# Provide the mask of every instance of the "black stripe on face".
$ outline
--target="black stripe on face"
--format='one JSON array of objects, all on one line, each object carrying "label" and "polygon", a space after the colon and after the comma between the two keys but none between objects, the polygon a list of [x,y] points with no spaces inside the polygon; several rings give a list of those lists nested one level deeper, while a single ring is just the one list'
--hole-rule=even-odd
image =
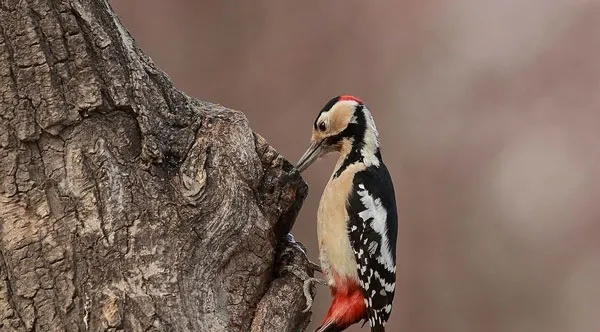
[{"label": "black stripe on face", "polygon": [[339,100],[340,98],[341,97],[337,96],[333,98],[326,103],[319,113],[314,123],[314,128],[317,129],[317,123],[322,113],[329,111]]},{"label": "black stripe on face", "polygon": [[363,147],[364,143],[364,137],[366,129],[366,120],[365,115],[362,110],[363,105],[358,105],[355,110],[354,114],[353,114],[356,119],[356,123],[349,123],[346,129],[334,136],[327,138],[329,144],[338,144],[342,139],[346,138],[353,139],[352,148],[334,175],[334,178],[339,176],[348,166],[356,162],[362,162],[363,157],[360,151]]}]

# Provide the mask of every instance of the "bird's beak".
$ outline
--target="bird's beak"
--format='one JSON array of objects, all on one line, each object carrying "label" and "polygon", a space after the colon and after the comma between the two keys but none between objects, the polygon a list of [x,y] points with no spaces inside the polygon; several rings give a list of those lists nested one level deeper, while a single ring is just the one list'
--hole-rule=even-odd
[{"label": "bird's beak", "polygon": [[316,140],[312,141],[309,147],[299,160],[296,165],[297,170],[301,173],[306,169],[316,160],[324,153],[323,145],[324,139],[319,139],[321,140]]}]

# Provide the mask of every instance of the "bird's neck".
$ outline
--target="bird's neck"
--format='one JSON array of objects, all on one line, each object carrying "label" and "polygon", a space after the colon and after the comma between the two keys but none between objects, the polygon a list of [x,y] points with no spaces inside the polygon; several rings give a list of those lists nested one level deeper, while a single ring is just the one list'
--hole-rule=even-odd
[{"label": "bird's neck", "polygon": [[[382,162],[378,141],[376,133],[372,133],[366,130],[364,137],[360,140],[354,139],[345,139],[342,143],[340,151],[340,156],[337,162],[333,176],[333,179],[337,177],[349,166],[357,163],[361,163],[368,167],[373,166],[378,167]],[[368,137],[369,133],[373,136]]]}]

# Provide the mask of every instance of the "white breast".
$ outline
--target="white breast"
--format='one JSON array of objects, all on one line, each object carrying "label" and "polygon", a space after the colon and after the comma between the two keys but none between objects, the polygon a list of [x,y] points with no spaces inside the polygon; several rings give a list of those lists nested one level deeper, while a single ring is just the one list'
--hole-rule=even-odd
[{"label": "white breast", "polygon": [[334,275],[358,280],[356,267],[357,265],[350,242],[347,227],[348,217],[346,206],[348,200],[348,196],[352,189],[352,182],[355,173],[365,168],[364,164],[353,164],[346,169],[338,178],[331,178],[322,195],[318,211],[317,227],[319,243],[321,265],[327,278],[329,284],[334,285]]}]

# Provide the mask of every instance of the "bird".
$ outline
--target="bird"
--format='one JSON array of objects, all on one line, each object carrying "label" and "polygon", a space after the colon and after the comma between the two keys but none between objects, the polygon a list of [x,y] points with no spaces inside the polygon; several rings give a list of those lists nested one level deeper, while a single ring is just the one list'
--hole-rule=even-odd
[{"label": "bird", "polygon": [[[335,332],[342,331],[363,320],[363,326],[368,321],[372,332],[383,332],[391,313],[395,290],[396,269],[397,212],[394,187],[391,176],[382,159],[378,132],[371,112],[359,98],[349,95],[340,95],[329,100],[319,113],[313,125],[310,146],[295,165],[300,174],[318,159],[327,154],[337,152],[339,156],[333,172],[322,194],[317,213],[317,230],[320,267],[332,295],[332,302],[326,315],[315,332]],[[307,296],[308,310],[312,304],[312,299]]]}]

